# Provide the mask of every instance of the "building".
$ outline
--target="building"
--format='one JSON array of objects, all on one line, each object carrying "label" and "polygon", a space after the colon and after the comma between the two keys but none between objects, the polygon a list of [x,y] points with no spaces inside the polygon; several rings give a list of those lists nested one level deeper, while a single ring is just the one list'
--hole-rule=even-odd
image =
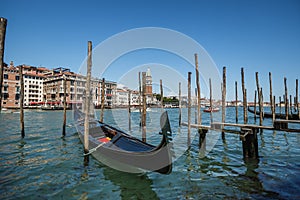
[{"label": "building", "polygon": [[13,62],[11,62],[9,66],[4,66],[3,69],[3,77],[2,96],[2,108],[19,108],[20,90],[20,81],[19,70],[16,66],[15,68]]},{"label": "building", "polygon": [[146,74],[146,93],[145,93],[148,97],[148,95],[152,96],[152,77],[151,73],[150,68],[148,68]]},{"label": "building", "polygon": [[[86,77],[82,75],[71,72],[70,69],[60,67],[51,70],[43,67],[36,67],[25,65],[25,67],[23,64],[24,97],[24,106],[26,107],[35,108],[43,106],[63,106],[64,92],[64,83],[66,80],[66,92],[67,96],[66,98],[68,106],[70,106],[75,103],[82,103],[85,97],[86,81]],[[20,84],[19,67],[14,66],[12,61],[9,66],[5,65],[3,71],[2,102],[2,108],[19,108],[20,90],[21,92]],[[92,99],[95,106],[100,106],[101,102],[102,80],[94,78],[91,79],[91,89]],[[109,81],[105,81],[105,107],[112,107],[114,100],[117,86],[116,82]]]},{"label": "building", "polygon": [[46,77],[46,75],[50,70],[47,69],[42,67],[39,68],[31,66],[23,66],[23,71],[24,91],[24,106],[35,106],[40,105],[40,104],[43,100],[43,83]]},{"label": "building", "polygon": [[[104,88],[104,106],[108,108],[109,108],[113,107],[115,94],[116,94],[117,84],[117,83],[112,81],[108,81],[104,80],[105,87]],[[103,79],[92,79],[92,83],[91,86],[93,102],[96,107],[102,106],[101,105],[101,101],[102,89]]]},{"label": "building", "polygon": [[[86,77],[82,75],[71,72],[70,69],[64,68],[56,68],[50,73],[44,81],[44,100],[46,104],[54,104],[61,105],[63,104],[64,90],[64,81],[66,81],[66,91],[67,95],[66,99],[68,106],[77,103],[81,103],[84,101],[86,86]],[[98,108],[101,104],[102,84],[102,80],[93,78],[91,80],[91,90],[92,102]],[[105,107],[112,107],[113,101],[113,95],[117,85],[115,82],[109,81],[105,81],[105,99],[104,103]]]},{"label": "building", "polygon": [[128,106],[129,90],[128,88],[117,88],[116,91],[115,96],[114,107],[124,107]]}]

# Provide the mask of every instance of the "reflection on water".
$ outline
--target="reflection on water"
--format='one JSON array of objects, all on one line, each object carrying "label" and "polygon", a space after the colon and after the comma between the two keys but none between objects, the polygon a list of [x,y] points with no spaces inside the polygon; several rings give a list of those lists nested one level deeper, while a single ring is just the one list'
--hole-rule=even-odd
[{"label": "reflection on water", "polygon": [[[19,128],[19,114],[0,114],[0,199],[225,199],[300,199],[300,158],[300,138],[299,133],[288,133],[277,131],[270,131],[266,130],[262,133],[258,133],[259,160],[243,160],[242,151],[242,144],[237,134],[225,133],[225,141],[221,137],[221,133],[213,132],[208,132],[206,137],[216,137],[217,141],[211,150],[207,151],[199,146],[199,137],[194,129],[195,140],[191,140],[191,144],[188,150],[184,151],[187,147],[187,129],[178,127],[178,109],[168,109],[173,135],[178,143],[174,145],[175,151],[182,150],[183,155],[174,162],[173,172],[169,175],[163,175],[151,172],[140,175],[132,174],[116,171],[91,158],[88,166],[83,165],[83,146],[80,141],[73,126],[67,126],[67,134],[66,138],[61,138],[62,123],[63,115],[61,111],[43,112],[25,111],[25,129],[26,137],[21,140]],[[104,117],[105,121],[126,131],[128,130],[128,121],[126,109],[106,110]],[[159,120],[160,112],[153,112],[148,115],[147,141],[154,144],[160,142],[159,128]],[[141,138],[138,113],[132,113],[132,129],[131,134]],[[227,108],[227,122],[235,122],[235,108]],[[209,124],[209,114],[203,113],[203,124]],[[68,110],[67,117],[67,124],[72,124],[72,113]],[[183,121],[187,121],[186,110],[182,110]],[[272,125],[271,120],[265,119],[263,125]],[[254,117],[249,114],[249,123],[254,123]],[[242,122],[242,116],[239,116],[239,121]],[[96,115],[100,115],[98,109]]]}]

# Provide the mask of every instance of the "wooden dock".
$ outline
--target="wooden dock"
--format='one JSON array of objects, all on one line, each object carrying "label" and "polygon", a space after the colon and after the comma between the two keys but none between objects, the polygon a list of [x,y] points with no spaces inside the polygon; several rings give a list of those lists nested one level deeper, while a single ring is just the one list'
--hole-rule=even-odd
[{"label": "wooden dock", "polygon": [[[272,126],[267,126],[252,124],[240,124],[232,123],[212,122],[209,127],[208,125],[189,124],[185,122],[180,124],[192,128],[197,128],[199,133],[199,143],[202,147],[202,144],[205,140],[206,135],[208,132],[208,130],[220,131],[222,134],[222,139],[226,139],[223,135],[224,132],[237,134],[240,135],[240,139],[242,142],[243,151],[243,155],[244,159],[259,159],[258,152],[258,147],[257,134],[260,130],[261,133],[263,129],[270,130],[276,130],[288,132],[296,132],[300,133],[300,129],[292,129],[288,128],[288,123],[293,123],[300,124],[300,120],[275,120]],[[240,130],[225,129],[225,127],[233,127],[240,128]]]}]

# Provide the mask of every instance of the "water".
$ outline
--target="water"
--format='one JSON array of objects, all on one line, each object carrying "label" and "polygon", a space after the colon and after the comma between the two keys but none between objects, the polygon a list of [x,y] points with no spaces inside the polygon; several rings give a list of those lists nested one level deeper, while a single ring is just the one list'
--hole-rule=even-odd
[{"label": "water", "polygon": [[[211,151],[204,158],[199,149],[198,138],[193,139],[189,149],[185,152],[186,144],[186,128],[178,128],[178,109],[168,110],[172,128],[176,142],[182,143],[177,148],[182,150],[183,155],[177,158],[174,164],[173,172],[169,175],[163,175],[151,172],[143,174],[130,174],[112,169],[91,158],[88,166],[83,166],[83,146],[78,137],[76,130],[72,124],[72,111],[67,112],[67,134],[66,138],[61,138],[63,113],[59,111],[42,112],[25,110],[25,127],[26,135],[25,139],[21,139],[19,125],[19,113],[0,114],[0,199],[151,199],[296,199],[300,199],[300,137],[299,133],[274,132],[265,130],[262,134],[258,133],[259,157],[259,162],[251,161],[244,163],[242,155],[242,145],[238,135],[226,133],[226,141],[221,140],[220,133],[207,133],[214,134],[217,140]],[[104,118],[106,122],[113,124],[127,131],[128,127],[127,111],[122,109],[105,112]],[[154,144],[159,142],[160,137],[157,133],[159,129],[159,110],[153,110],[147,120],[148,125],[147,136],[147,141]],[[140,138],[138,113],[132,113],[132,134]],[[235,122],[235,108],[227,108],[227,122]],[[209,124],[209,114],[203,114],[203,124]],[[263,124],[271,126],[271,121],[267,118]],[[249,122],[253,123],[253,116],[249,112]],[[186,121],[186,110],[183,110],[183,121]],[[241,123],[243,116],[238,116]],[[238,113],[242,113],[241,107]],[[300,127],[293,125],[295,129]]]}]

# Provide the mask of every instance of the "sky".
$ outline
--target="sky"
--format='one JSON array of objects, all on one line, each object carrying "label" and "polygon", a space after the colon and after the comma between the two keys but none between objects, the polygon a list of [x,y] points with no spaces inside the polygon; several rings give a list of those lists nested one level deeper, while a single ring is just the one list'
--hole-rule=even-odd
[{"label": "sky", "polygon": [[[4,61],[8,63],[13,60],[15,65],[25,64],[33,66],[43,66],[48,68],[65,67],[75,72],[80,72],[87,55],[87,42],[92,41],[94,50],[102,48],[101,55],[94,54],[92,60],[96,60],[94,68],[101,66],[101,58],[111,53],[118,52],[120,47],[118,43],[110,44],[111,39],[136,29],[140,30],[149,27],[175,32],[188,38],[188,42],[169,40],[179,49],[189,52],[189,41],[193,41],[201,46],[201,52],[190,52],[190,58],[194,57],[193,53],[199,54],[199,66],[201,78],[201,95],[209,98],[208,81],[208,75],[205,70],[211,71],[214,66],[220,72],[212,76],[221,76],[223,67],[226,66],[227,76],[227,100],[233,100],[235,96],[235,80],[238,84],[239,100],[242,96],[241,87],[241,67],[244,67],[248,101],[253,101],[256,87],[255,72],[259,72],[259,80],[263,90],[265,100],[269,102],[269,72],[272,72],[273,92],[277,99],[284,94],[284,77],[287,77],[288,93],[295,96],[295,80],[299,79],[300,51],[300,0],[253,0],[249,1],[237,0],[147,0],[89,0],[85,1],[67,0],[28,0],[24,1],[12,0],[1,0],[0,15],[8,20],[6,35]],[[196,88],[194,63],[188,62],[182,54],[177,54],[167,49],[155,48],[151,46],[126,52],[110,62],[104,73],[100,75],[108,80],[115,81],[134,88],[138,83],[137,71],[144,70],[150,67],[153,72],[154,91],[159,93],[158,84],[162,78],[166,90],[173,94],[178,93],[178,81],[182,82],[183,93],[186,93],[187,83],[186,82],[188,70],[192,72],[192,88]],[[153,46],[161,44],[167,45],[168,38],[163,39],[158,36],[158,40],[153,41]],[[135,40],[126,41],[122,44],[129,46],[138,40],[142,44],[137,35]],[[142,35],[141,38],[147,40],[154,35]],[[220,94],[219,89],[213,89],[213,95]],[[221,82],[213,82],[214,85],[220,86]],[[204,61],[207,57],[211,64]],[[105,49],[105,43],[109,48]]]}]

